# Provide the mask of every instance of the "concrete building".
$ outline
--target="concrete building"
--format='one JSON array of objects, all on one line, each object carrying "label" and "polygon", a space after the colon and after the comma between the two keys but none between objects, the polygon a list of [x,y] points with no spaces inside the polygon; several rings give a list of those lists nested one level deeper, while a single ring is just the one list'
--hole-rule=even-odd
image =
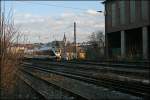
[{"label": "concrete building", "polygon": [[106,51],[107,57],[112,58],[119,57],[124,58],[128,58],[133,57],[131,58],[145,59],[149,59],[150,57],[150,10],[150,1],[148,0],[106,0],[104,1],[106,14],[105,15],[105,20],[106,46]]}]

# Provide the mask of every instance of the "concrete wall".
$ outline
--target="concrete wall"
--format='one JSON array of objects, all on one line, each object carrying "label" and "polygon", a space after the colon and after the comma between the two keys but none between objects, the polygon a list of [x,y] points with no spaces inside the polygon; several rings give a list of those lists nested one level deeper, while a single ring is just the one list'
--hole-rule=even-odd
[{"label": "concrete wall", "polygon": [[[124,9],[125,18],[124,16],[125,23],[122,24],[120,18],[121,20],[121,13],[122,13],[120,9],[122,8],[121,3],[120,5],[121,0],[116,0],[114,1],[110,0],[106,0],[105,5],[106,14],[105,19],[105,24],[106,42],[106,54],[109,58],[111,54],[111,53],[109,50],[113,48],[113,46],[109,46],[110,44],[114,44],[116,42],[120,42],[120,48],[121,52],[120,55],[122,58],[126,56],[128,51],[126,51],[126,46],[130,45],[125,42],[130,40],[129,39],[130,38],[126,38],[126,31],[132,30],[136,30],[134,32],[130,32],[131,35],[135,34],[134,35],[131,40],[135,40],[138,39],[131,48],[135,46],[139,46],[140,47],[139,51],[143,53],[140,53],[141,56],[142,54],[141,58],[146,59],[148,59],[149,51],[149,36],[148,38],[149,30],[148,32],[149,28],[148,28],[150,25],[150,11],[149,13],[150,5],[150,1],[146,0],[136,0],[134,1],[135,3],[135,7],[134,5],[131,6],[133,3],[133,0],[125,0],[123,4],[124,4],[125,11]],[[118,41],[116,40],[111,41],[109,40],[115,36],[117,37],[118,35],[116,34],[114,34],[118,32],[120,32],[121,35],[120,36],[121,41]],[[137,33],[140,34],[141,34],[141,39],[140,39],[136,37],[136,33]],[[139,53],[134,53],[133,51],[133,56],[137,55]],[[139,31],[135,29],[139,29],[142,31],[139,33]],[[131,8],[135,8],[134,10],[132,9],[131,11]],[[131,13],[135,13],[135,17],[133,14]],[[113,13],[112,10],[112,6],[113,8]],[[140,43],[138,41],[139,39]],[[147,4],[147,9],[146,7]],[[111,17],[114,16],[116,17]],[[111,36],[109,35],[112,34]],[[144,1],[144,3],[142,2]],[[113,7],[112,5],[113,3]],[[115,19],[115,23],[114,21]],[[113,24],[115,25],[112,25]]]},{"label": "concrete wall", "polygon": [[[141,27],[145,26],[150,25],[150,15],[149,10],[146,11],[149,11],[145,13],[148,13],[148,19],[146,20],[145,21],[142,17],[141,2],[143,0],[135,0],[136,2],[136,21],[133,23],[130,22],[130,0],[125,0],[125,16],[126,14],[125,19],[126,23],[125,25],[121,25],[120,22],[120,16],[119,9],[118,9],[120,5],[120,3],[119,5],[120,0],[116,0],[114,1],[110,0],[106,0],[105,6],[106,14],[105,18],[107,19],[105,19],[106,23],[106,33],[114,32],[124,30],[135,28]],[[116,26],[112,27],[112,16],[111,7],[112,3],[115,3],[116,5],[116,12],[117,22]],[[150,5],[150,1],[146,0],[145,0],[148,4],[149,5]],[[150,6],[148,6],[148,9],[150,9]]]}]

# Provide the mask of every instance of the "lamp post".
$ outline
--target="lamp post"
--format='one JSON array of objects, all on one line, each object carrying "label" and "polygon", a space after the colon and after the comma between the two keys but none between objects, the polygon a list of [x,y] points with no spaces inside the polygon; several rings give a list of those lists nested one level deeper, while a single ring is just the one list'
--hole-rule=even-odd
[{"label": "lamp post", "polygon": [[103,11],[102,11],[98,11],[96,12],[103,13]]},{"label": "lamp post", "polygon": [[[104,53],[106,56],[107,59],[108,57],[108,45],[106,33],[106,25],[105,26],[104,30],[105,36],[105,47],[104,51],[105,49]],[[104,13],[104,16],[106,16],[106,11],[96,11],[99,13]],[[105,21],[106,23],[106,19],[104,19],[104,23],[106,24]]]}]

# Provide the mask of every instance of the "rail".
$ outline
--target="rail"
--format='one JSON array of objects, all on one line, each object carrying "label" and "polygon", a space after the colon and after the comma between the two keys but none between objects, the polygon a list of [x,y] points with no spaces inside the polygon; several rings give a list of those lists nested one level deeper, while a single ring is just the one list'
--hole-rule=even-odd
[{"label": "rail", "polygon": [[79,80],[84,81],[88,83],[90,83],[102,86],[107,87],[120,91],[133,94],[139,96],[143,96],[141,97],[147,98],[149,95],[149,83],[148,85],[138,84],[131,84],[127,82],[127,83],[116,80],[111,80],[105,79],[101,80],[91,77],[90,77],[87,75],[80,73],[72,73],[69,71],[60,71],[52,69],[49,69],[42,66],[44,65],[39,66],[41,65],[31,64],[33,65],[26,65],[26,66],[24,65],[25,68],[30,68],[39,70],[51,73],[59,74],[60,75],[65,76]]}]

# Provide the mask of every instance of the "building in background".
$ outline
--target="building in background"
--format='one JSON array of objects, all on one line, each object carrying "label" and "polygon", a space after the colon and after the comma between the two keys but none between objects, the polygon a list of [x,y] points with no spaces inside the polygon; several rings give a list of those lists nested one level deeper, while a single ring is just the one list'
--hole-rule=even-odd
[{"label": "building in background", "polygon": [[104,1],[106,14],[105,16],[105,20],[106,46],[106,51],[107,57],[112,58],[121,58],[130,58],[149,59],[150,57],[150,10],[150,1],[148,0],[106,0]]},{"label": "building in background", "polygon": [[[67,39],[65,35],[65,33],[62,41],[63,43],[61,47],[61,58],[65,60],[73,60],[74,58],[74,51],[75,47],[74,49],[74,43],[70,43],[69,40],[67,43]],[[80,60],[84,60],[86,57],[85,51],[83,47],[78,43],[76,44],[76,48],[77,52],[76,50],[77,55],[77,59]]]}]

